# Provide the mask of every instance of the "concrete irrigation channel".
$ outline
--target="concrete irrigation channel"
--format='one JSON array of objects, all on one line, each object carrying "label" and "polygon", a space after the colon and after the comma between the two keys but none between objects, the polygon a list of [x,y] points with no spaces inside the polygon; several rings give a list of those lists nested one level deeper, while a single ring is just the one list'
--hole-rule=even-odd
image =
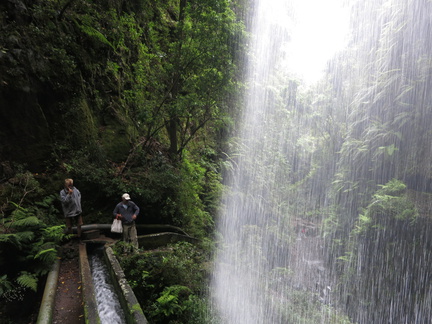
[{"label": "concrete irrigation channel", "polygon": [[[143,324],[148,323],[138,302],[131,288],[127,282],[123,271],[110,246],[103,246],[105,264],[108,271],[108,275],[116,293],[125,317],[124,322],[128,324],[136,323]],[[82,290],[82,303],[84,310],[85,323],[95,324],[102,323],[98,309],[98,302],[96,299],[97,291],[95,291],[95,287],[87,249],[87,243],[79,244],[79,267]],[[54,265],[51,271],[48,275],[37,321],[37,324],[51,324],[53,320],[54,305],[58,278],[60,266],[60,259]]]},{"label": "concrete irrigation channel", "polygon": [[[98,308],[97,294],[93,277],[89,256],[95,248],[103,251],[103,262],[106,266],[107,272],[120,304],[125,319],[118,323],[125,323],[129,324],[136,323],[144,324],[148,323],[143,311],[125,277],[124,273],[111,248],[101,237],[101,231],[111,236],[110,229],[111,224],[93,224],[83,226],[84,243],[78,244],[79,273],[82,289],[82,303],[84,311],[84,322],[92,324],[103,323],[107,321],[102,320]],[[178,228],[167,225],[138,225],[139,240],[140,246],[146,249],[151,249],[180,241],[196,242],[196,240],[188,235]],[[38,317],[37,324],[52,324],[61,261],[57,260],[52,269],[48,275]],[[112,244],[121,237],[117,235],[114,239],[108,238]]]}]

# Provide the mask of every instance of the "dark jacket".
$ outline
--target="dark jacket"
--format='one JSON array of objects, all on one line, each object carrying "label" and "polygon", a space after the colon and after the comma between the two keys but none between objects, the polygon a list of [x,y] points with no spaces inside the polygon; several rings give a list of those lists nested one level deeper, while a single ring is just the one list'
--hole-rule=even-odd
[{"label": "dark jacket", "polygon": [[133,201],[129,200],[125,209],[123,201],[117,204],[113,212],[114,217],[118,214],[122,214],[122,219],[121,219],[123,224],[131,224],[135,222],[132,218],[133,214],[134,215],[138,216],[140,210],[139,208]]}]

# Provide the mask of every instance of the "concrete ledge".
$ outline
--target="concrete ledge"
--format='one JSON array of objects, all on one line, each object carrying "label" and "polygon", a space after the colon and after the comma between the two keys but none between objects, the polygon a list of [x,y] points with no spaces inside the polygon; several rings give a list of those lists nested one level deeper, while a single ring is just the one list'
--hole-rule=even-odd
[{"label": "concrete ledge", "polygon": [[197,243],[198,241],[197,239],[186,235],[176,233],[168,232],[152,234],[138,236],[139,246],[148,249],[155,249],[159,247],[165,246],[168,244],[176,243],[181,241],[185,241],[191,243]]},{"label": "concrete ledge", "polygon": [[128,323],[147,324],[148,322],[144,314],[140,305],[137,300],[135,295],[133,291],[129,285],[125,277],[124,273],[111,248],[112,247],[105,246],[105,253],[114,283],[119,294],[121,304],[125,313],[126,319]]},{"label": "concrete ledge", "polygon": [[60,265],[60,259],[57,259],[48,275],[40,308],[39,307],[39,312],[37,320],[37,324],[48,324],[52,323],[53,314],[54,308],[54,303],[56,292],[58,280]]},{"label": "concrete ledge", "polygon": [[[163,232],[171,232],[180,234],[187,235],[181,228],[175,226],[163,224],[136,224],[136,227],[139,234],[149,234]],[[87,231],[98,230],[103,232],[110,233],[111,228],[111,224],[87,224],[82,226],[82,232]],[[77,233],[77,229],[76,226],[72,228],[73,233]]]}]

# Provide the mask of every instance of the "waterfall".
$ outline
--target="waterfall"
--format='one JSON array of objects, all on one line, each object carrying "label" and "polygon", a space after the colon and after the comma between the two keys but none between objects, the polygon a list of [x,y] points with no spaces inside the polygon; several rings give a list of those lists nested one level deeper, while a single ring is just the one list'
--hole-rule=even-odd
[{"label": "waterfall", "polygon": [[[305,198],[298,197],[304,193],[295,192],[287,169],[294,156],[289,150],[291,145],[288,141],[302,136],[307,140],[307,130],[301,130],[296,115],[295,95],[298,85],[295,78],[303,77],[311,82],[323,69],[327,58],[324,48],[316,48],[326,37],[322,32],[329,24],[316,31],[315,38],[307,34],[307,23],[316,25],[322,22],[323,8],[333,9],[332,4],[313,1],[254,1],[251,31],[252,54],[248,57],[247,90],[242,126],[234,164],[235,170],[228,181],[230,189],[225,198],[218,229],[223,237],[223,246],[217,255],[212,290],[223,323],[300,323],[296,319],[297,313],[290,310],[297,303],[307,302],[311,299],[328,299],[330,288],[325,286],[324,269],[319,240],[307,233],[316,230],[316,225],[300,224],[290,209],[295,202]],[[301,207],[297,207],[298,218],[303,216]],[[306,41],[315,42],[315,48],[306,45]],[[296,226],[301,227],[304,232],[296,233]],[[306,297],[305,290],[312,290],[310,297]],[[280,120],[286,120],[291,124],[280,124]],[[318,66],[313,66],[317,61],[322,63]],[[304,9],[310,6],[308,14]],[[342,39],[344,35],[335,33]],[[296,76],[290,79],[287,74]],[[302,35],[311,39],[302,39]],[[327,34],[334,30],[326,30]]]},{"label": "waterfall", "polygon": [[[212,306],[223,323],[233,324],[314,323],[429,323],[432,317],[428,304],[432,298],[430,283],[432,272],[424,266],[432,261],[430,231],[430,199],[419,191],[431,191],[430,162],[432,158],[430,125],[432,121],[431,97],[432,77],[432,48],[430,40],[432,21],[432,2],[427,0],[411,0],[343,1],[350,7],[341,7],[339,1],[287,0],[251,0],[250,34],[243,113],[238,133],[233,140],[226,173],[227,190],[218,219],[218,241],[211,287]],[[349,42],[346,38],[349,25]]]}]

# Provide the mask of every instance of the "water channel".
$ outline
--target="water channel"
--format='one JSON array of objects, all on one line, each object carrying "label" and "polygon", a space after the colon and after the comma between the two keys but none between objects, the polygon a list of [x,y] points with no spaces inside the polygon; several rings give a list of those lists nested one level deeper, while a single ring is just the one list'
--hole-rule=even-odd
[{"label": "water channel", "polygon": [[104,246],[89,249],[89,254],[88,254],[92,277],[95,290],[95,294],[99,316],[102,324],[126,324],[125,315],[121,305],[114,286],[112,283],[109,271],[104,256]]}]

